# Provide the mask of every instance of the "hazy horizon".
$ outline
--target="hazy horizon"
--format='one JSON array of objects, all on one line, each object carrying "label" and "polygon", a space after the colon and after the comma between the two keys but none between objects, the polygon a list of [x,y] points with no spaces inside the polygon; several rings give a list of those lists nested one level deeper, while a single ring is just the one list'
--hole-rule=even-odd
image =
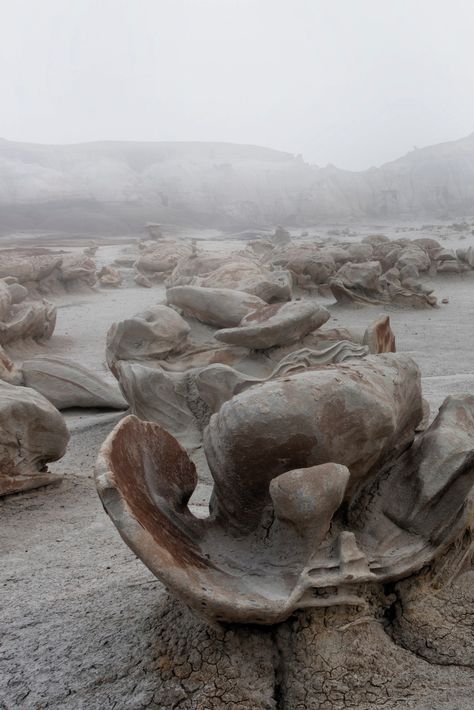
[{"label": "hazy horizon", "polygon": [[391,5],[370,0],[339,0],[330,6],[318,0],[140,0],[140,4],[124,0],[77,0],[74,4],[56,0],[0,0],[0,89],[2,97],[0,136],[8,140],[48,144],[66,144],[108,140],[218,142],[257,145],[302,155],[307,162],[358,171],[396,159],[415,148],[463,138],[474,131],[474,101],[471,95],[472,38],[474,31],[474,6],[465,0],[455,0],[451,3],[401,0]]}]

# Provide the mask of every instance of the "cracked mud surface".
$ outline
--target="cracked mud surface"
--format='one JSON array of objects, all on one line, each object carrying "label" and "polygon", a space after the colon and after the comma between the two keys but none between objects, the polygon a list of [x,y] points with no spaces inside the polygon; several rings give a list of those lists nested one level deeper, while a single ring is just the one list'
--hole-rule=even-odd
[{"label": "cracked mud surface", "polygon": [[[67,417],[73,433],[67,456],[51,469],[65,473],[63,485],[0,499],[0,709],[35,708],[99,709],[146,708],[192,710],[338,710],[384,708],[388,710],[469,710],[474,694],[473,592],[474,577],[466,540],[460,543],[456,581],[447,587],[450,573],[442,564],[413,580],[402,581],[389,591],[383,604],[357,612],[342,609],[301,613],[276,628],[208,628],[169,596],[160,584],[126,546],[103,511],[91,477],[97,449],[120,415],[74,414]],[[474,278],[444,278],[435,284],[440,298],[448,294],[451,303],[434,312],[390,312],[399,350],[411,354],[422,367],[424,393],[435,408],[448,393],[474,390],[472,347],[474,340]],[[106,326],[129,310],[130,315],[162,297],[160,290],[127,289],[71,298],[59,312],[57,332],[47,351],[77,359],[99,372],[103,370],[103,349]],[[346,311],[339,308],[333,311],[334,325],[366,325],[379,310]]]}]

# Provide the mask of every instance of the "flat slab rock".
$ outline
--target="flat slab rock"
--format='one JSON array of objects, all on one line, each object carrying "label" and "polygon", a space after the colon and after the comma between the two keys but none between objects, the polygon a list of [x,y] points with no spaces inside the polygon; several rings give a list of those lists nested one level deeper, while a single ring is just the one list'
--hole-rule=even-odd
[{"label": "flat slab rock", "polygon": [[222,288],[209,288],[193,286],[178,286],[167,289],[167,300],[169,305],[173,305],[181,309],[185,315],[196,319],[204,323],[220,328],[224,328],[237,326],[248,313],[266,305],[261,298],[245,292]]},{"label": "flat slab rock", "polygon": [[67,359],[57,357],[45,356],[31,359],[24,362],[22,368],[24,384],[39,392],[59,410],[75,407],[96,408],[127,409],[128,405],[117,387],[110,384],[77,363]]},{"label": "flat slab rock", "polygon": [[254,349],[265,349],[298,341],[309,333],[315,330],[325,323],[330,318],[330,314],[325,308],[306,301],[291,301],[287,303],[267,305],[252,312],[243,318],[238,327],[220,330],[215,335],[216,339],[225,343],[247,347]]}]

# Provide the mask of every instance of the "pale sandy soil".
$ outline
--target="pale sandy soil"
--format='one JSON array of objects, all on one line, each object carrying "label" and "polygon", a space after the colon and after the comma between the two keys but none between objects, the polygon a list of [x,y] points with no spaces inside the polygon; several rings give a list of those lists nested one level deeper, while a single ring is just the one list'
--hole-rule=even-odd
[{"label": "pale sandy soil", "polygon": [[[153,700],[156,679],[153,672],[156,656],[152,628],[165,603],[165,590],[122,541],[102,509],[91,476],[98,448],[121,414],[72,412],[66,415],[72,436],[67,455],[51,469],[66,474],[62,486],[0,499],[0,708],[7,710],[19,708],[129,708],[160,707]],[[474,392],[474,272],[464,276],[437,277],[435,287],[438,298],[449,297],[449,303],[434,311],[390,311],[399,351],[410,353],[422,369],[424,393],[435,411],[447,393]],[[105,334],[110,324],[162,300],[163,288],[146,289],[129,286],[120,289],[63,296],[56,300],[59,307],[57,329],[50,343],[35,350],[72,358],[107,376],[104,361]],[[333,307],[333,325],[365,326],[381,312],[377,309],[350,310]],[[122,246],[106,245],[98,251],[98,262],[110,263]],[[447,705],[431,704],[431,708],[469,708],[465,695]],[[33,354],[31,350],[12,353],[19,359]]]}]

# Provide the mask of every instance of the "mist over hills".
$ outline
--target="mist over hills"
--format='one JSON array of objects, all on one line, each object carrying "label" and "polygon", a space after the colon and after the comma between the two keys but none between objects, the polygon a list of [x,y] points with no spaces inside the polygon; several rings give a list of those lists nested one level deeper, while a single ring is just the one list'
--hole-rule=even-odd
[{"label": "mist over hills", "polygon": [[350,172],[332,166],[320,167],[305,162],[302,157],[264,147],[223,143],[170,142],[166,143],[100,142],[71,145],[40,145],[0,140],[0,232],[31,229],[92,234],[122,234],[140,231],[146,221],[228,229],[266,226],[278,223],[295,226],[330,220],[376,218],[382,219],[449,218],[474,212],[474,133],[463,139],[414,150],[398,160],[361,172]]}]

